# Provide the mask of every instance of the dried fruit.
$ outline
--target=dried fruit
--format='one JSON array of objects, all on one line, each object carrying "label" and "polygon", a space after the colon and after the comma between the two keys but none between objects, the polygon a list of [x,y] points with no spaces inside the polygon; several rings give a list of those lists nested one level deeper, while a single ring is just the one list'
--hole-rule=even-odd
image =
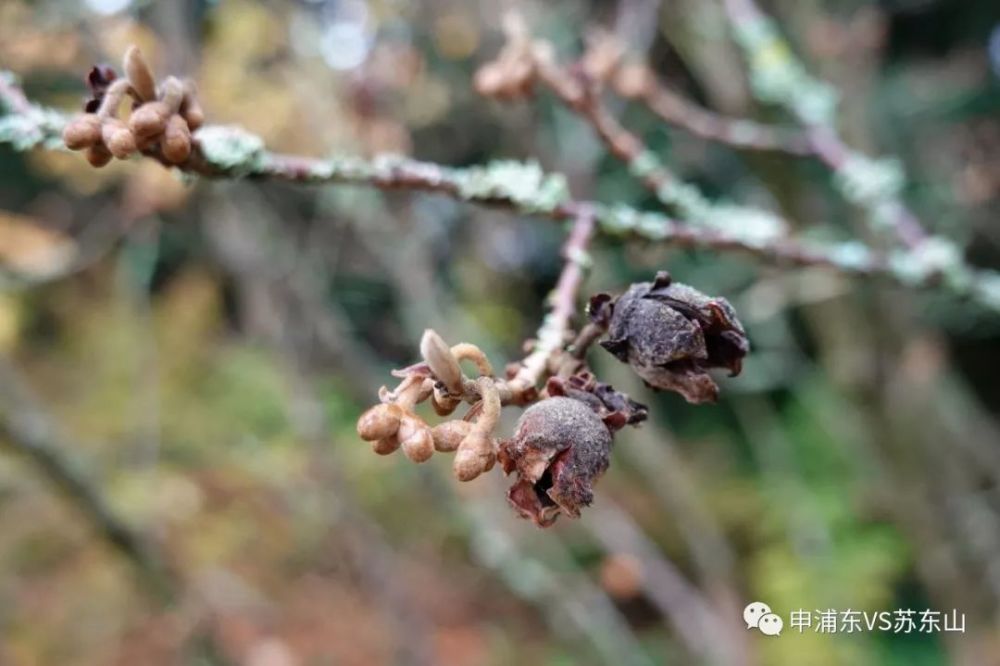
[{"label": "dried fruit", "polygon": [[581,508],[590,504],[593,498],[593,484],[608,468],[613,434],[599,415],[584,402],[567,397],[552,397],[537,403],[525,410],[518,422],[513,437],[500,443],[499,458],[505,473],[517,472],[519,478],[507,492],[508,501],[522,517],[529,518],[542,528],[551,525],[562,512],[578,518]]},{"label": "dried fruit", "polygon": [[718,387],[707,372],[713,368],[728,368],[732,377],[740,373],[743,358],[750,349],[746,334],[731,305],[724,298],[712,298],[689,286],[672,282],[669,274],[662,272],[651,282],[636,284],[616,300],[603,303],[604,312],[591,312],[594,317],[608,316],[610,310],[608,339],[600,344],[623,362],[627,363],[653,388],[676,391],[692,403],[712,402],[718,398]]}]

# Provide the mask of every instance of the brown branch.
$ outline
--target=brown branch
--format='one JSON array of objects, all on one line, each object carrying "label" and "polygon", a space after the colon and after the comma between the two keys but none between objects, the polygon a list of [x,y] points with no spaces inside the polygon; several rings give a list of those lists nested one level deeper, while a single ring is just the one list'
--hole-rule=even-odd
[{"label": "brown branch", "polygon": [[82,448],[63,439],[47,415],[30,397],[11,367],[0,359],[0,441],[11,450],[25,457],[55,486],[86,519],[100,536],[134,565],[144,586],[163,602],[179,598],[180,584],[166,557],[155,548],[154,542],[126,522],[114,509],[101,492],[96,481],[90,478],[70,452]]}]

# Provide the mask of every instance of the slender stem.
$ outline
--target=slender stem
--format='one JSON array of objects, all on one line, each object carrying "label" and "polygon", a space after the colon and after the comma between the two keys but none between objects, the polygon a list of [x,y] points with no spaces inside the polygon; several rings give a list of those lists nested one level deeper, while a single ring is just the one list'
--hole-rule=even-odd
[{"label": "slender stem", "polygon": [[587,253],[591,241],[595,233],[596,221],[595,211],[589,206],[581,206],[577,211],[572,228],[563,247],[562,254],[564,265],[556,285],[550,296],[550,309],[539,331],[534,349],[521,363],[521,367],[510,383],[518,386],[535,387],[543,379],[553,360],[563,349],[573,331],[572,320],[577,311],[577,302],[589,259]]}]

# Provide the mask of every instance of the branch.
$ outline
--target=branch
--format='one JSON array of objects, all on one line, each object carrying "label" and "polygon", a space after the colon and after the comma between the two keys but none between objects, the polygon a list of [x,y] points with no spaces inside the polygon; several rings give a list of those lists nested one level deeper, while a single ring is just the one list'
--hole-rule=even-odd
[{"label": "branch", "polygon": [[904,247],[913,249],[936,238],[928,233],[917,217],[899,197],[906,178],[896,160],[874,159],[851,148],[842,138],[836,128],[835,115],[838,94],[830,85],[812,77],[780,34],[774,22],[751,0],[724,0],[723,4],[736,41],[743,50],[750,72],[751,89],[759,100],[784,107],[810,130],[812,153],[835,173],[838,189],[850,201],[866,210],[870,225],[876,230],[889,230]]},{"label": "branch", "polygon": [[176,600],[180,586],[165,558],[155,549],[153,543],[119,516],[101,492],[96,482],[85,473],[81,465],[70,452],[81,447],[63,439],[41,407],[34,403],[6,361],[0,360],[0,441],[6,447],[30,460],[48,480],[52,482],[105,540],[136,566],[143,583],[162,601]]},{"label": "branch", "polygon": [[550,298],[551,309],[539,329],[533,351],[522,360],[518,372],[511,380],[512,385],[518,383],[534,388],[544,377],[553,360],[563,350],[569,336],[573,334],[572,320],[577,310],[577,302],[586,269],[590,261],[587,251],[595,231],[596,214],[591,206],[582,206],[578,211],[571,231],[563,247],[562,256],[565,263]]},{"label": "branch", "polygon": [[[755,209],[731,207],[727,225],[695,226],[656,212],[645,212],[623,205],[608,205],[572,198],[564,176],[544,172],[535,162],[496,161],[480,166],[456,168],[394,156],[384,156],[369,160],[351,157],[316,158],[267,152],[262,138],[234,126],[206,126],[194,133],[196,148],[188,161],[176,168],[186,173],[214,179],[262,179],[304,183],[339,183],[379,188],[437,193],[465,202],[505,209],[514,213],[558,220],[575,219],[579,210],[592,210],[598,230],[607,235],[637,238],[679,247],[726,252],[739,251],[777,265],[829,267],[847,275],[885,279],[913,288],[942,287],[957,296],[970,298],[993,310],[1000,311],[1000,273],[968,267],[952,243],[933,236],[912,251],[894,250],[880,255],[858,240],[835,243],[801,240],[775,233],[771,225],[758,223],[770,214]],[[60,132],[69,118],[60,112],[28,102],[10,73],[0,71],[0,106],[9,113],[0,117],[0,142],[21,151],[39,147],[63,150]]]}]

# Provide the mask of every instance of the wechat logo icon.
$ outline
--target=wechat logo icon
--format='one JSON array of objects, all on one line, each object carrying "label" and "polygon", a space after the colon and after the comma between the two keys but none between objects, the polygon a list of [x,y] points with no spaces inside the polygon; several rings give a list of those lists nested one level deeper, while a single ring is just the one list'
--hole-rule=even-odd
[{"label": "wechat logo icon", "polygon": [[747,605],[743,612],[743,617],[748,629],[757,629],[762,633],[769,636],[778,636],[783,628],[783,621],[781,617],[773,613],[768,605],[764,603],[755,601]]}]

